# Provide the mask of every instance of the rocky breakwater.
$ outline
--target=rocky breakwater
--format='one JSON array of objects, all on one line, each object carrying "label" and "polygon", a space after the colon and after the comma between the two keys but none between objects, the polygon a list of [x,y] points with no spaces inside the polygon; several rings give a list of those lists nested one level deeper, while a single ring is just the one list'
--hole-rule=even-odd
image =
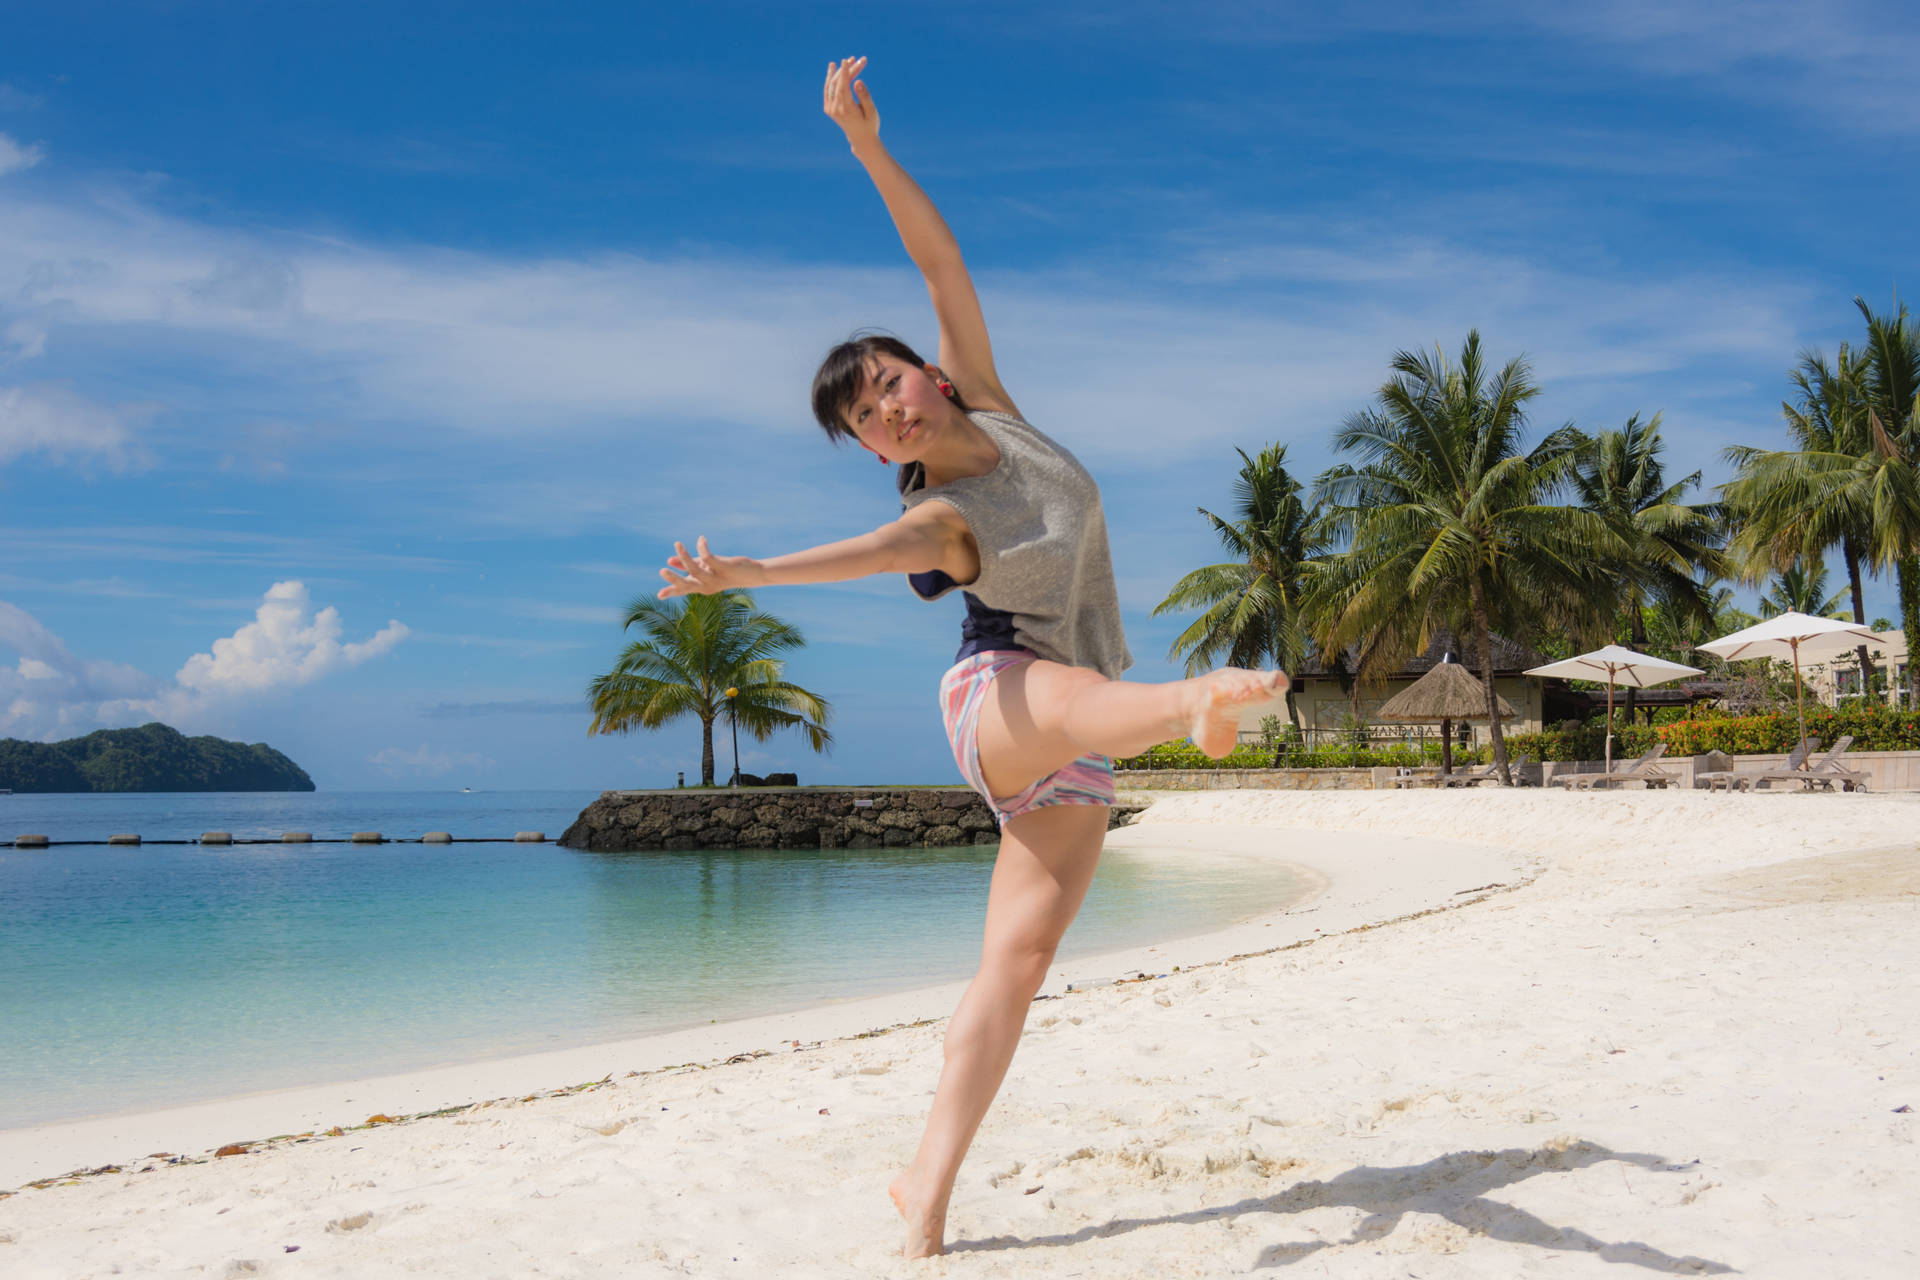
[{"label": "rocky breakwater", "polygon": [[[750,791],[608,791],[587,807],[558,841],[563,847],[600,852],[647,850],[939,847],[998,843],[998,825],[988,807],[973,791],[955,788],[757,788]],[[1114,826],[1138,810],[1130,807],[1113,809]]]},{"label": "rocky breakwater", "polygon": [[751,791],[608,791],[587,807],[559,841],[565,847],[595,851],[719,849],[929,847],[998,842],[997,824],[984,802],[970,790],[933,788],[785,789],[756,788]]}]

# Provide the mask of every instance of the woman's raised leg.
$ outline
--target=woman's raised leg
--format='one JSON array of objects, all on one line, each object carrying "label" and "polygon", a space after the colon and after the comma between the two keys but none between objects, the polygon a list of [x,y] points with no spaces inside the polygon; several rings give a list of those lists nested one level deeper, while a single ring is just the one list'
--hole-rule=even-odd
[{"label": "woman's raised leg", "polygon": [[1083,901],[1100,854],[1110,812],[1104,805],[1051,806],[1015,816],[1005,824],[990,887],[980,966],[951,1020],[945,1038],[945,1060],[926,1129],[912,1164],[891,1183],[890,1194],[908,1224],[905,1253],[918,1258],[942,1252],[948,1201],[963,1158],[1004,1077],[1015,1051],[1031,1003],[1042,984],[1058,943]]},{"label": "woman's raised leg", "polygon": [[1283,696],[1289,684],[1285,674],[1226,668],[1186,680],[1157,684],[1112,681],[1091,670],[1038,660],[1007,669],[995,677],[980,711],[976,739],[983,776],[994,795],[1010,796],[1084,755],[1128,756],[1178,736],[1188,736],[1207,754],[1218,757],[1230,751],[1237,740],[1238,717],[1245,706]]}]

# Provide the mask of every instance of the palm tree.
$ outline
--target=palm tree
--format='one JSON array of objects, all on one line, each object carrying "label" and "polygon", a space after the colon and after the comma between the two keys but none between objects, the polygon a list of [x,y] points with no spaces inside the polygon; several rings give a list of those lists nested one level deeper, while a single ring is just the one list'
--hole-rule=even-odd
[{"label": "palm tree", "polygon": [[1626,549],[1598,515],[1545,501],[1569,478],[1576,454],[1564,433],[1556,433],[1524,455],[1525,404],[1539,393],[1524,359],[1515,359],[1490,376],[1476,331],[1469,333],[1456,366],[1441,353],[1398,353],[1374,408],[1351,414],[1335,435],[1336,451],[1357,455],[1361,465],[1337,464],[1318,479],[1329,532],[1348,538],[1348,547],[1315,575],[1307,603],[1323,653],[1358,645],[1357,675],[1377,680],[1427,644],[1443,625],[1474,640],[1487,696],[1493,756],[1503,781],[1512,783],[1494,690],[1492,630],[1521,635],[1541,624],[1591,636],[1605,617],[1613,596],[1603,566]]},{"label": "palm tree", "polygon": [[[1620,428],[1589,436],[1573,427],[1563,429],[1576,457],[1570,480],[1576,504],[1600,518],[1629,553],[1613,567],[1617,590],[1615,618],[1624,618],[1630,643],[1643,650],[1648,642],[1645,608],[1655,600],[1704,622],[1711,619],[1711,603],[1695,574],[1718,576],[1727,572],[1719,504],[1686,504],[1685,492],[1700,485],[1699,470],[1669,486],[1665,480],[1659,414],[1643,424],[1636,413]],[[1626,720],[1633,720],[1637,689],[1629,684],[1625,694]]]},{"label": "palm tree", "polygon": [[1727,664],[1715,655],[1696,651],[1699,645],[1718,636],[1728,634],[1754,624],[1761,619],[1737,608],[1733,589],[1719,585],[1721,577],[1709,573],[1695,584],[1701,597],[1708,602],[1708,613],[1703,617],[1689,605],[1680,606],[1669,600],[1657,601],[1643,612],[1650,648],[1689,664],[1701,666],[1710,672],[1726,670]]},{"label": "palm tree", "polygon": [[[1903,629],[1911,646],[1920,631],[1920,330],[1902,303],[1893,318],[1874,314],[1863,298],[1854,300],[1867,324],[1867,400],[1875,469],[1873,494],[1874,540],[1872,552],[1875,563],[1895,570]],[[1920,663],[1908,662],[1909,706],[1920,707]]]},{"label": "palm tree", "polygon": [[728,702],[736,724],[761,742],[782,728],[798,728],[813,751],[826,752],[833,740],[826,726],[831,713],[827,701],[782,679],[782,655],[805,645],[799,629],[757,609],[749,592],[731,591],[662,601],[646,595],[629,604],[623,628],[640,628],[645,638],[629,644],[611,672],[592,679],[587,693],[594,715],[589,734],[621,733],[660,727],[690,715],[699,719],[702,727],[701,786],[714,785],[713,724]]},{"label": "palm tree", "polygon": [[[1208,521],[1233,560],[1196,569],[1182,577],[1151,614],[1197,609],[1204,611],[1171,643],[1168,661],[1184,657],[1187,675],[1195,675],[1219,665],[1295,670],[1307,653],[1308,640],[1301,613],[1303,578],[1312,560],[1327,548],[1314,532],[1317,513],[1302,498],[1303,487],[1285,469],[1285,445],[1269,444],[1255,458],[1236,448],[1243,462],[1233,488],[1237,520],[1230,521],[1203,508],[1197,510]],[[1286,703],[1295,730],[1300,726],[1292,688]]]},{"label": "palm tree", "polygon": [[[1838,548],[1847,573],[1854,622],[1865,623],[1862,575],[1874,545],[1874,496],[1876,464],[1873,446],[1866,351],[1855,352],[1843,343],[1831,367],[1820,352],[1806,351],[1790,377],[1796,395],[1781,406],[1795,449],[1769,452],[1742,445],[1726,450],[1726,458],[1736,466],[1736,478],[1721,489],[1736,530],[1732,548],[1742,573],[1750,583],[1805,562],[1821,564],[1829,551]],[[1865,679],[1871,669],[1865,644],[1855,650]]]},{"label": "palm tree", "polygon": [[1841,607],[1842,593],[1827,593],[1828,570],[1824,564],[1816,563],[1811,566],[1794,565],[1780,571],[1773,578],[1769,592],[1762,599],[1759,606],[1761,618],[1770,618],[1786,612],[1799,612],[1821,617],[1836,615]]}]

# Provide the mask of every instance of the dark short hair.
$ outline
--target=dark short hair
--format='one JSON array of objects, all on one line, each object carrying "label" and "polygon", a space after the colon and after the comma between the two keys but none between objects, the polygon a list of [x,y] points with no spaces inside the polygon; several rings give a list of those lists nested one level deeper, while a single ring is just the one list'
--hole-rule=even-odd
[{"label": "dark short hair", "polygon": [[[879,332],[861,332],[831,348],[814,376],[810,400],[818,422],[836,444],[855,435],[845,423],[844,414],[858,399],[867,382],[867,366],[881,354],[891,355],[917,369],[924,369],[927,363],[911,347],[892,335]],[[924,464],[911,461],[896,468],[896,484],[902,495],[924,485]],[[964,413],[968,409],[958,390],[948,391],[949,401]]]},{"label": "dark short hair", "polygon": [[919,355],[900,339],[886,333],[858,333],[830,349],[820,365],[812,382],[811,401],[815,417],[831,439],[837,442],[854,434],[845,425],[844,414],[859,397],[867,382],[867,367],[882,353],[890,355],[919,369],[926,364]]}]

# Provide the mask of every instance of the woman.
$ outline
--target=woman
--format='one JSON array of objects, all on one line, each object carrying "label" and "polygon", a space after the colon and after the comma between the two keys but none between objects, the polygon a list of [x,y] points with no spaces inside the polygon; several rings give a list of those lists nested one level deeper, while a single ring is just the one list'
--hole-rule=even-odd
[{"label": "woman", "polygon": [[927,364],[897,339],[866,337],[836,346],[814,379],[814,412],[831,438],[851,437],[885,461],[897,461],[905,511],[898,520],[854,538],[764,560],[713,554],[702,537],[693,553],[676,541],[660,597],[902,572],[925,599],[966,586],[968,610],[958,662],[941,682],[943,711],[960,771],[1000,817],[1001,842],[991,882],[980,966],[946,1032],[944,1066],[926,1129],[914,1159],[888,1189],[907,1225],[909,1257],[941,1253],[948,1202],[958,1169],[1012,1059],[1029,1006],[1096,870],[1114,792],[1109,756],[1129,755],[1183,734],[1216,758],[1232,749],[1242,708],[1284,695],[1286,676],[1230,669],[1160,686],[1122,683],[1127,656],[1097,488],[1073,456],[1024,422],[996,372],[984,319],[957,244],[930,200],[879,143],[879,115],[860,76],[867,59],[850,58],[828,67],[823,104],[874,182],[929,290],[940,329],[939,365]]}]

